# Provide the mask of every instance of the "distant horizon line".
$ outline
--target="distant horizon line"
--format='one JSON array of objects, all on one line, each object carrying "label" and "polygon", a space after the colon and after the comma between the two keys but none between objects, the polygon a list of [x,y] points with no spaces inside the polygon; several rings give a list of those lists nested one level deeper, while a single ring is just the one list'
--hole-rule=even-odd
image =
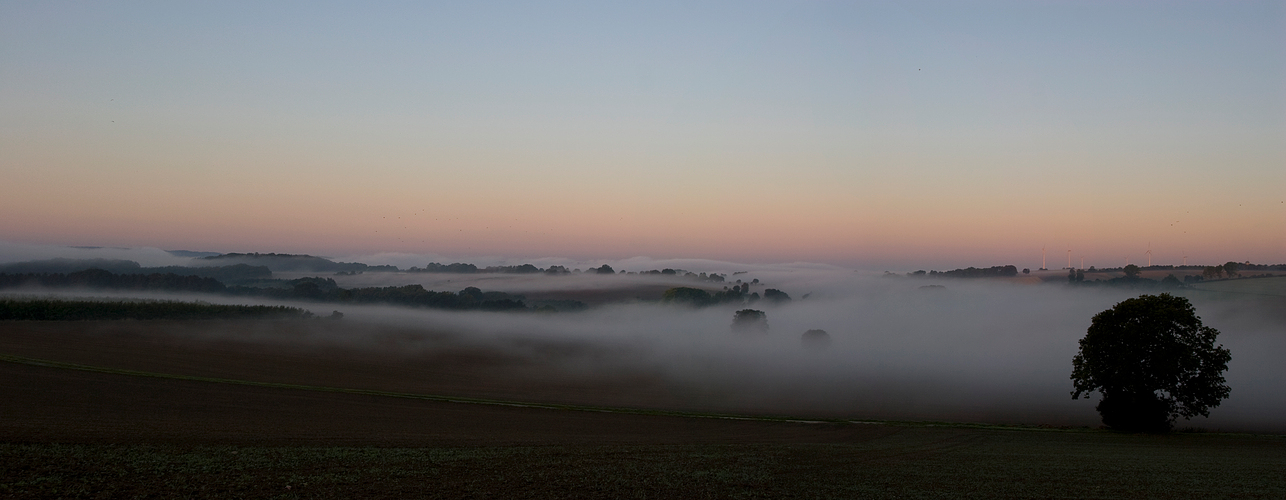
[{"label": "distant horizon line", "polygon": [[[406,272],[419,266],[461,264],[477,266],[480,270],[489,267],[509,267],[534,264],[543,261],[559,261],[564,263],[547,266],[586,265],[593,263],[617,267],[630,265],[624,261],[637,260],[646,260],[657,266],[665,267],[664,262],[687,261],[702,261],[714,264],[756,266],[822,266],[845,270],[890,273],[889,269],[862,268],[810,261],[772,262],[742,262],[705,258],[655,258],[642,255],[624,258],[590,260],[551,256],[530,258],[520,263],[496,264],[478,264],[468,261],[480,259],[485,262],[489,259],[521,260],[498,256],[483,256],[446,258],[438,256],[416,265],[404,266],[366,262],[357,259],[382,255],[396,255],[411,256],[424,255],[402,252],[377,252],[366,255],[342,257],[304,253],[266,252],[221,252],[178,249],[170,250],[157,247],[131,247],[84,245],[39,245],[85,250],[114,250],[133,251],[154,248],[172,256],[192,260],[229,255],[256,258],[260,256],[273,257],[304,257],[324,259],[336,263],[352,263],[375,267],[392,267],[398,272]],[[1036,269],[1020,267],[1014,264],[999,264],[981,267],[974,265],[939,270],[932,267],[911,270],[907,268],[908,273],[923,271],[938,272],[969,269],[986,269],[996,267],[1013,266],[1035,272],[1063,271],[1071,269],[1105,271],[1120,270],[1127,266],[1099,267],[1091,265],[1083,267],[1040,268]],[[14,264],[47,260],[93,260],[97,259],[129,261],[142,265],[138,261],[126,258],[87,257],[82,258],[68,257],[51,257],[43,259],[0,260],[0,264]],[[1201,269],[1225,264],[1170,264],[1136,265],[1141,269]],[[1272,267],[1286,264],[1254,263],[1248,260],[1243,262],[1229,261],[1242,265]],[[628,269],[621,267],[618,273],[632,272],[636,273],[653,271],[642,267]]]}]

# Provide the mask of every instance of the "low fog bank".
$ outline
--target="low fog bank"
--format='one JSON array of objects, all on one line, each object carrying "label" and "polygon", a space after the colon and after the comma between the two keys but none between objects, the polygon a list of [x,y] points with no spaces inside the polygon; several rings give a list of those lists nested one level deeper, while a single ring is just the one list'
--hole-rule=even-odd
[{"label": "low fog bank", "polygon": [[[116,293],[102,296],[196,299],[214,303],[290,305],[324,315],[337,308],[351,329],[323,329],[311,338],[273,339],[258,331],[256,341],[327,344],[397,356],[441,348],[446,343],[484,348],[528,358],[555,370],[590,379],[630,371],[656,374],[664,379],[679,405],[688,409],[828,417],[1098,426],[1097,393],[1088,400],[1071,400],[1071,361],[1093,315],[1139,293],[1120,288],[1022,284],[1016,281],[892,277],[804,265],[743,267],[745,274],[729,274],[728,281],[760,279],[763,287],[782,289],[795,298],[791,302],[694,308],[650,302],[619,303],[576,313],[483,313],[276,301],[223,296]],[[1192,300],[1207,325],[1222,331],[1219,341],[1233,352],[1227,378],[1233,394],[1207,418],[1176,421],[1176,427],[1286,432],[1286,364],[1285,305],[1282,298],[1178,291]],[[369,273],[341,278],[366,287],[423,282],[430,289],[457,290],[466,286],[515,293],[566,288],[622,287],[661,278],[652,276],[436,275],[405,273]],[[730,329],[733,313],[742,306],[765,310],[770,328],[766,334],[735,333]],[[811,329],[825,329],[832,340],[828,348],[810,348],[801,343],[801,333]],[[86,296],[87,291],[60,291],[65,296]],[[678,286],[682,278],[666,277]]]},{"label": "low fog bank", "polygon": [[[699,407],[775,413],[875,418],[1098,426],[1097,399],[1070,400],[1071,360],[1094,314],[1136,294],[1115,290],[1077,290],[1054,286],[1029,286],[982,282],[949,282],[946,289],[921,289],[918,282],[858,276],[836,278],[814,277],[814,291],[821,297],[782,305],[756,304],[767,313],[771,331],[765,335],[732,333],[729,326],[735,307],[692,309],[654,304],[617,305],[572,315],[535,316],[436,315],[435,321],[456,331],[471,332],[473,340],[517,338],[575,341],[613,346],[613,357],[578,360],[580,370],[610,370],[622,365],[660,369]],[[1194,296],[1193,300],[1208,325],[1222,330],[1220,341],[1234,353],[1227,376],[1233,395],[1211,417],[1177,422],[1177,428],[1286,431],[1286,403],[1279,395],[1286,382],[1286,370],[1281,363],[1286,347],[1273,303]],[[808,329],[825,329],[833,340],[827,349],[810,349],[801,344],[801,334]]]},{"label": "low fog bank", "polygon": [[342,256],[336,260],[359,262],[374,265],[394,265],[401,269],[424,266],[432,262],[446,264],[459,262],[475,264],[479,267],[530,264],[540,268],[555,266],[585,270],[606,264],[619,272],[635,272],[666,268],[687,270],[699,273],[706,272],[731,273],[753,269],[805,269],[840,270],[841,268],[824,264],[808,263],[750,264],[708,259],[682,258],[658,259],[640,256],[622,259],[581,260],[558,257],[536,257],[522,258],[498,256],[458,256],[452,257],[435,254],[385,253]]},{"label": "low fog bank", "polygon": [[190,256],[179,255],[157,248],[138,248],[52,245],[17,243],[0,241],[0,264],[57,259],[73,259],[82,260],[97,259],[134,261],[145,267],[180,266],[192,266],[194,261]]},{"label": "low fog bank", "polygon": [[[326,277],[334,279],[341,287],[372,287],[418,285],[437,291],[455,291],[472,286],[484,290],[520,294],[592,290],[622,290],[639,287],[654,288],[660,285],[671,287],[694,287],[716,290],[744,281],[761,280],[750,289],[761,294],[765,288],[783,289],[796,298],[812,292],[829,292],[830,286],[843,293],[845,279],[854,276],[878,276],[873,273],[862,273],[823,264],[795,263],[768,265],[750,265],[719,261],[687,259],[657,260],[637,258],[623,261],[604,261],[572,268],[572,264],[540,264],[533,261],[522,261],[536,265],[563,265],[571,269],[586,269],[606,264],[616,270],[618,274],[604,275],[587,272],[566,275],[483,273],[472,274],[456,273],[368,273]],[[723,282],[704,281],[679,275],[631,274],[663,269],[676,269],[694,273],[721,274]],[[273,275],[286,280],[318,275],[314,273],[278,273]],[[658,292],[654,297],[639,297],[648,301],[661,298]]]},{"label": "low fog bank", "polygon": [[[654,303],[617,304],[569,314],[502,314],[419,311],[391,308],[350,308],[344,312],[354,321],[390,326],[425,325],[460,335],[458,340],[557,363],[557,368],[590,377],[627,370],[660,372],[689,408],[812,416],[1098,426],[1097,395],[1088,400],[1071,400],[1071,361],[1093,315],[1137,294],[1125,289],[1077,289],[1054,285],[1026,285],[990,280],[946,280],[933,282],[850,273],[763,270],[757,275],[792,292],[811,291],[810,299],[774,305],[762,300],[752,307],[766,311],[770,328],[767,334],[734,333],[730,327],[733,313],[742,306],[727,305],[698,309]],[[1234,353],[1227,377],[1234,392],[1210,417],[1176,422],[1176,427],[1234,430],[1286,431],[1286,402],[1278,395],[1286,383],[1286,370],[1280,362],[1286,352],[1280,301],[1191,292],[1190,297],[1207,324],[1222,331],[1220,341]],[[801,343],[801,334],[808,329],[825,329],[833,340],[826,349],[811,348]],[[920,288],[932,282],[946,288]],[[551,345],[575,347],[550,350]],[[401,347],[415,349],[409,340]]]}]

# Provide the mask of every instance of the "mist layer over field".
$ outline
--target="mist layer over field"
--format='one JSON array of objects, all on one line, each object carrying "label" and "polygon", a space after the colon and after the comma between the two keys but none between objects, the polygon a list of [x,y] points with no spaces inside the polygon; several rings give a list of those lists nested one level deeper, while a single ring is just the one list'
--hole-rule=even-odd
[{"label": "mist layer over field", "polygon": [[[625,367],[659,369],[699,406],[782,413],[882,418],[1098,425],[1094,401],[1069,399],[1071,360],[1094,314],[1136,294],[1116,289],[1068,289],[1061,286],[961,280],[943,282],[947,288],[921,288],[927,281],[847,273],[793,269],[747,273],[746,281],[756,277],[797,297],[788,304],[757,303],[753,307],[767,311],[771,331],[766,335],[732,333],[730,325],[735,306],[695,309],[649,303],[609,305],[578,314],[538,315],[491,315],[353,310],[354,317],[380,322],[427,321],[464,333],[474,342],[540,339],[599,346],[604,349],[573,360],[586,376]],[[1278,361],[1286,352],[1279,302],[1221,298],[1193,293],[1189,294],[1208,325],[1223,331],[1220,341],[1234,352],[1227,377],[1234,394],[1210,417],[1176,425],[1228,429],[1286,429],[1286,404],[1277,395],[1286,382],[1286,371]],[[808,329],[825,329],[833,340],[827,349],[808,348],[801,343],[801,334]],[[594,276],[595,282],[635,278]]]},{"label": "mist layer over field", "polygon": [[[898,419],[1097,426],[1096,400],[1070,400],[1071,359],[1094,314],[1138,293],[1116,288],[1076,288],[997,280],[927,280],[796,265],[749,267],[735,279],[763,281],[752,289],[779,288],[796,298],[788,303],[757,302],[752,307],[766,311],[770,328],[767,334],[736,333],[729,328],[736,305],[696,308],[658,303],[656,289],[685,283],[681,278],[642,276],[484,276],[401,273],[376,273],[340,278],[342,287],[423,283],[429,289],[454,290],[468,286],[517,293],[548,293],[576,289],[638,291],[640,300],[608,304],[573,314],[454,312],[390,307],[294,303],[323,314],[340,308],[350,328],[282,339],[257,331],[253,342],[322,344],[390,356],[410,355],[441,348],[445,342],[527,358],[543,369],[588,380],[628,373],[647,373],[664,380],[674,404],[689,409],[868,419]],[[1175,423],[1177,428],[1286,431],[1286,403],[1279,395],[1286,382],[1282,298],[1248,298],[1186,290],[1206,324],[1222,331],[1219,341],[1233,352],[1227,378],[1233,395],[1208,417]],[[801,344],[802,332],[824,328],[833,340],[825,349]],[[245,299],[202,295],[202,301],[247,303]],[[218,332],[211,336],[245,336],[237,332]],[[685,282],[690,285],[720,288],[712,284]]]}]

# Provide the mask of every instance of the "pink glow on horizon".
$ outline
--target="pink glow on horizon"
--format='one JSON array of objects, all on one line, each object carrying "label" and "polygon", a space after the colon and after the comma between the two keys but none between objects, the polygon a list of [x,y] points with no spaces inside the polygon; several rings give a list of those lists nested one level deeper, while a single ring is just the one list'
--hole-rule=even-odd
[{"label": "pink glow on horizon", "polygon": [[[1175,226],[1151,214],[1127,206],[1120,209],[1135,214],[1120,220],[1100,219],[1080,220],[1068,214],[1023,213],[978,207],[936,207],[921,199],[902,204],[894,200],[807,203],[801,198],[773,206],[736,205],[727,197],[713,197],[705,203],[686,205],[692,215],[670,206],[647,211],[645,203],[627,200],[613,207],[598,193],[539,206],[507,206],[497,201],[478,209],[451,199],[436,211],[413,200],[387,200],[377,205],[316,203],[294,191],[270,200],[243,199],[224,208],[217,201],[174,196],[133,204],[89,196],[76,202],[1,207],[14,217],[0,221],[0,232],[7,240],[80,245],[151,246],[176,249],[279,252],[344,255],[392,252],[470,255],[553,256],[581,258],[622,258],[635,256],[708,258],[750,262],[812,261],[856,266],[897,264],[924,268],[937,261],[957,265],[1033,264],[1042,245],[1048,245],[1057,264],[1070,244],[1077,261],[1084,255],[1089,265],[1116,267],[1127,254],[1140,258],[1150,242],[1157,263],[1179,263],[1185,250],[1192,262],[1236,261],[1285,262],[1281,217],[1269,211],[1240,215],[1236,208],[1212,211]],[[575,210],[579,207],[606,206],[600,210]]]}]

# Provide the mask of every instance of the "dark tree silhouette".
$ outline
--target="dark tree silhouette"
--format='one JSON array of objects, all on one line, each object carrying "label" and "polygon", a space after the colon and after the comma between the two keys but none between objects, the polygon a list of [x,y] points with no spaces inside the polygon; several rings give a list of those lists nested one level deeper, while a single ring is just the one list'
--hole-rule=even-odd
[{"label": "dark tree silhouette", "polygon": [[831,341],[831,338],[825,330],[819,329],[810,329],[803,333],[801,340],[802,344],[808,347],[815,348],[824,348],[830,345]]},{"label": "dark tree silhouette", "polygon": [[749,332],[766,333],[768,330],[768,323],[766,317],[766,313],[762,311],[751,309],[738,310],[734,315],[734,319],[732,325],[732,330],[740,332]]},{"label": "dark tree silhouette", "polygon": [[1204,326],[1188,299],[1164,294],[1146,295],[1124,301],[1094,316],[1086,335],[1080,342],[1080,352],[1074,357],[1071,378],[1074,384],[1073,400],[1097,390],[1104,397],[1096,407],[1106,426],[1127,431],[1163,432],[1169,430],[1177,417],[1208,416],[1210,408],[1216,407],[1231,393],[1223,376],[1231,357],[1229,350],[1214,344],[1219,331]]},{"label": "dark tree silhouette", "polygon": [[[1016,276],[1019,272],[1015,265],[1005,265],[1003,266],[994,266],[990,268],[976,268],[972,267],[941,272],[935,271],[930,271],[929,275],[936,277],[967,278],[1008,277]],[[886,272],[886,276],[892,274]]]},{"label": "dark tree silhouette", "polygon": [[666,290],[663,294],[662,299],[662,303],[676,303],[687,304],[697,306],[704,306],[713,303],[714,299],[710,293],[704,290],[688,287],[677,287]]},{"label": "dark tree silhouette", "polygon": [[774,302],[787,302],[791,301],[791,297],[786,293],[780,290],[774,289],[765,289],[763,297],[767,300]]},{"label": "dark tree silhouette", "polygon": [[1135,265],[1131,264],[1124,267],[1123,271],[1126,277],[1132,279],[1138,277],[1142,269]]},{"label": "dark tree silhouette", "polygon": [[29,321],[90,321],[113,320],[181,320],[249,318],[312,318],[312,313],[302,309],[281,306],[243,305],[227,305],[200,303],[165,301],[58,300],[52,299],[18,300],[0,297],[0,321],[24,320]]}]

